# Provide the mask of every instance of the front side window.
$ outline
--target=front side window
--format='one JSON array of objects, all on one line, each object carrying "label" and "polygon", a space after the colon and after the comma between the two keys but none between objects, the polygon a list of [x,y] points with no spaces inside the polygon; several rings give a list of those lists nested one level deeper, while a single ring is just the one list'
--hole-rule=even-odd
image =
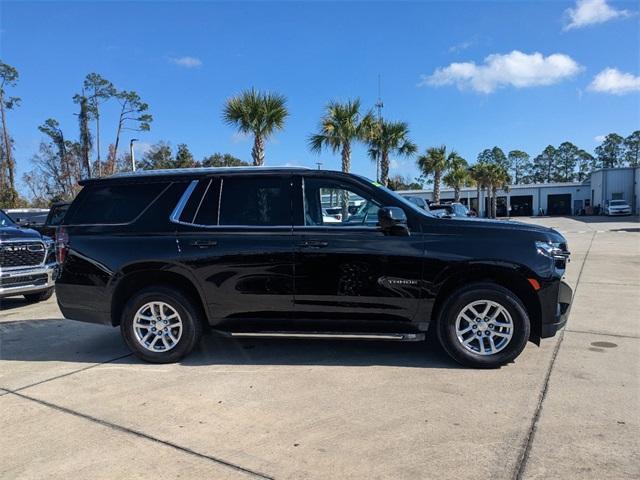
[{"label": "front side window", "polygon": [[219,225],[258,226],[292,226],[291,198],[291,187],[289,178],[260,176],[252,177],[237,176],[223,178],[221,187]]},{"label": "front side window", "polygon": [[354,187],[336,182],[320,179],[309,178],[304,180],[304,217],[306,226],[327,226],[331,227],[348,226],[377,226],[377,216],[380,205],[367,194]]}]

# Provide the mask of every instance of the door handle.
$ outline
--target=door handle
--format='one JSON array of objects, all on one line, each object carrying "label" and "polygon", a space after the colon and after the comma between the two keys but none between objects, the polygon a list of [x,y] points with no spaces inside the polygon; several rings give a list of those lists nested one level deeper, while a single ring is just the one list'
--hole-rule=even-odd
[{"label": "door handle", "polygon": [[200,248],[208,248],[213,247],[217,245],[217,241],[213,240],[198,240],[190,242],[190,245],[193,246]]},{"label": "door handle", "polygon": [[329,242],[328,241],[318,240],[309,240],[301,242],[296,245],[303,248],[323,248],[328,246]]}]

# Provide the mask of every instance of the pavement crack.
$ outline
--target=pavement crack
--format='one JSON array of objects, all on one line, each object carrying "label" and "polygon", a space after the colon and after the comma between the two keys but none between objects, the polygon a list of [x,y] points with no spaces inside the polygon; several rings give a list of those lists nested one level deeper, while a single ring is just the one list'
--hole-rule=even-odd
[{"label": "pavement crack", "polygon": [[21,393],[16,390],[2,389],[9,393],[23,399],[31,401],[43,406],[95,423],[113,430],[132,435],[156,443],[166,446],[187,454],[203,459],[207,460],[253,477],[268,480],[273,480],[275,478],[257,471],[249,469],[217,457],[199,452],[172,442],[155,437],[146,433],[105,420],[59,405],[34,397]]},{"label": "pavement crack", "polygon": [[46,383],[80,373],[88,370],[94,368],[125,358],[129,357],[133,354],[131,353],[123,355],[107,360],[103,362],[96,363],[91,365],[62,374],[43,380],[27,385],[21,387],[13,390],[7,390],[10,392],[14,393]]},{"label": "pavement crack", "polygon": [[[542,413],[542,408],[548,392],[550,380],[560,348],[564,338],[565,330],[563,328],[559,335],[559,339],[554,348],[551,359],[543,384],[535,411],[520,454],[516,467],[512,476],[512,480],[522,480],[524,475],[533,445],[537,429],[537,425]],[[585,266],[587,262],[592,245],[597,232],[593,232],[585,257],[581,265],[576,282],[576,287],[573,293],[573,299],[575,299],[580,285],[580,280]],[[570,319],[569,317],[567,325]]]},{"label": "pavement crack", "polygon": [[640,336],[634,335],[615,334],[611,333],[591,331],[573,330],[564,330],[567,332],[571,333],[586,334],[600,336],[604,336],[620,338],[636,339],[640,339]]}]

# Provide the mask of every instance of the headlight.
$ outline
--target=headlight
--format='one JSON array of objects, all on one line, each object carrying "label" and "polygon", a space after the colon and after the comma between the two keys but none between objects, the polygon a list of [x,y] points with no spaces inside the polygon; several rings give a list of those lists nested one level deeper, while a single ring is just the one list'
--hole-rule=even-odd
[{"label": "headlight", "polygon": [[552,242],[536,241],[535,243],[538,253],[550,257],[550,258],[563,257],[565,256],[565,252],[561,249],[561,243],[557,242]]}]

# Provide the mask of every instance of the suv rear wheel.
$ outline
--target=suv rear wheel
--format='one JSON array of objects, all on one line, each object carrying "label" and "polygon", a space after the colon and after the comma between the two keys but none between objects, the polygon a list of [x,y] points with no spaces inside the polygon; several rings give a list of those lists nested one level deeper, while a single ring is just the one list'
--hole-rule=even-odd
[{"label": "suv rear wheel", "polygon": [[451,357],[461,364],[477,368],[495,368],[514,360],[524,349],[530,333],[530,322],[526,310],[517,296],[507,289],[493,283],[475,283],[454,292],[444,305],[438,324],[438,337],[443,347]]},{"label": "suv rear wheel", "polygon": [[202,336],[202,323],[192,301],[179,291],[159,286],[144,289],[129,300],[124,309],[121,320],[121,332],[126,343],[136,356],[144,360],[154,363],[167,363],[176,362],[191,352]]}]

